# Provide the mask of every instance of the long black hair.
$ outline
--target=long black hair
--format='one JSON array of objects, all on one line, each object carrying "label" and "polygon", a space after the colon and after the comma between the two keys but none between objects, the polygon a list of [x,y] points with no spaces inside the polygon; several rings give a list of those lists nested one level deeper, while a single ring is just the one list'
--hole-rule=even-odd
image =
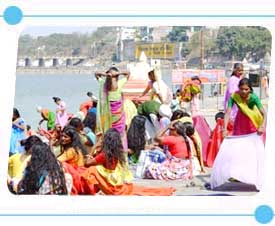
[{"label": "long black hair", "polygon": [[195,131],[194,125],[190,122],[184,122],[183,125],[185,126],[186,134],[193,142],[196,150],[199,150],[200,149],[198,143],[198,142],[194,135]]},{"label": "long black hair", "polygon": [[118,131],[114,128],[112,128],[108,130],[107,131],[104,135],[102,145],[102,149],[106,156],[107,164],[113,164],[111,163],[115,160],[119,160],[118,161],[121,165],[125,165],[125,161],[126,162],[123,150],[123,147],[120,135]]},{"label": "long black hair", "polygon": [[88,112],[84,120],[83,121],[84,127],[88,127],[89,128],[94,132],[95,132],[96,126],[96,114],[92,112]]},{"label": "long black hair", "polygon": [[129,128],[127,134],[128,147],[138,156],[139,156],[141,150],[144,150],[145,146],[145,127],[146,117],[141,115],[136,115],[132,120]]},{"label": "long black hair", "polygon": [[[107,75],[105,83],[105,88],[108,92],[111,91],[112,85],[112,77],[109,75]],[[119,71],[116,67],[113,67],[109,68],[109,70],[105,73],[108,73],[112,71],[118,72]]]},{"label": "long black hair", "polygon": [[21,117],[19,112],[17,108],[13,108],[13,116],[12,121],[13,121]]},{"label": "long black hair", "polygon": [[48,194],[68,194],[68,190],[67,192],[65,177],[63,169],[61,165],[52,152],[49,146],[44,143],[39,144],[32,145],[32,155],[30,161],[27,166],[25,170],[24,176],[22,180],[19,184],[18,191],[19,194],[38,194],[39,190],[46,178],[48,178],[49,182],[50,190]]},{"label": "long black hair", "polygon": [[26,139],[20,141],[20,145],[24,147],[26,153],[31,153],[31,149],[33,145],[37,144],[41,144],[43,143],[41,139],[37,136],[35,135],[31,135],[33,136],[30,136]]},{"label": "long black hair", "polygon": [[189,117],[191,116],[187,113],[183,111],[178,109],[179,110],[174,111],[171,118],[171,121],[177,120],[183,117]]},{"label": "long black hair", "polygon": [[186,132],[186,128],[183,122],[179,121],[178,121],[174,124],[173,128],[174,127],[177,133],[178,134],[184,138],[187,148],[189,156],[190,158],[191,154],[191,146],[188,140]]},{"label": "long black hair", "polygon": [[70,137],[72,142],[68,144],[62,146],[66,149],[70,147],[73,147],[78,153],[78,150],[80,150],[85,158],[87,156],[88,152],[84,145],[82,144],[78,133],[75,128],[69,125],[68,125],[63,128],[62,133],[64,133]]}]

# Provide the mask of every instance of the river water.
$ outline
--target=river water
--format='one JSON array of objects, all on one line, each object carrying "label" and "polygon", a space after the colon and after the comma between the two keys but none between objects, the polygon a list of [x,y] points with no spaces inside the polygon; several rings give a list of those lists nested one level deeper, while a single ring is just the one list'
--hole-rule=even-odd
[{"label": "river water", "polygon": [[[36,107],[39,106],[55,111],[56,105],[51,98],[55,96],[59,97],[66,102],[68,111],[74,113],[78,112],[79,105],[83,102],[89,99],[85,94],[89,91],[93,92],[98,97],[98,84],[93,74],[60,74],[56,75],[50,74],[51,75],[32,74],[17,74],[16,81],[16,85],[15,102],[14,106],[18,109],[21,115],[25,120],[27,124],[31,125],[32,129],[36,129],[39,122],[41,118],[40,114],[36,112]],[[171,87],[171,74],[165,74],[163,77],[164,81]]]}]

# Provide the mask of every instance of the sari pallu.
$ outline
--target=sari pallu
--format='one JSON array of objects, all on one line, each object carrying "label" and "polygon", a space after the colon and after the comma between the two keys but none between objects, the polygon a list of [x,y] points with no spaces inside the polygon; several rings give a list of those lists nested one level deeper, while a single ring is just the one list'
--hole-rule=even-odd
[{"label": "sari pallu", "polygon": [[244,103],[238,93],[234,93],[233,95],[232,93],[232,97],[239,109],[235,120],[233,134],[236,135],[242,135],[251,133],[256,132],[258,128],[262,125],[263,121],[263,117],[261,113],[256,105],[254,105],[252,109],[246,104],[248,103]]}]

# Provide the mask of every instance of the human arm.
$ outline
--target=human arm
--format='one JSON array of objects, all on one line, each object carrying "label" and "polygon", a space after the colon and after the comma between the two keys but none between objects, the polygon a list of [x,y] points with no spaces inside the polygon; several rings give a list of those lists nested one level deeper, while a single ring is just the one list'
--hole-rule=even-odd
[{"label": "human arm", "polygon": [[259,110],[263,117],[263,121],[259,128],[257,129],[257,133],[258,135],[262,135],[265,129],[266,124],[266,120],[267,116],[266,118],[266,113],[263,107],[261,108],[259,108]]},{"label": "human arm", "polygon": [[148,83],[146,88],[145,89],[139,97],[140,98],[144,96],[151,90],[151,86],[150,83]]},{"label": "human arm", "polygon": [[89,167],[92,166],[97,165],[97,162],[95,158],[91,156],[87,156],[89,157],[87,158],[85,163],[85,167]]},{"label": "human arm", "polygon": [[227,136],[227,126],[229,122],[230,118],[230,116],[232,108],[230,107],[228,107],[224,116],[224,120],[223,133],[222,133],[224,138],[225,137]]},{"label": "human arm", "polygon": [[45,119],[43,118],[39,121],[38,125],[40,126],[43,122]]},{"label": "human arm", "polygon": [[128,71],[122,71],[118,73],[118,75],[122,75],[126,77],[127,81],[128,80],[130,76],[130,72]]},{"label": "human arm", "polygon": [[95,74],[95,76],[97,80],[101,77],[103,76],[107,76],[107,73],[105,72],[96,71]]},{"label": "human arm", "polygon": [[98,165],[106,163],[106,161],[105,154],[102,152],[99,153],[99,154],[94,157],[90,156],[87,159],[85,163],[86,168],[87,167],[95,165]]},{"label": "human arm", "polygon": [[163,139],[165,134],[167,130],[172,128],[173,130],[174,124],[179,120],[175,120],[173,121],[167,126],[159,131],[155,136],[154,140],[160,144],[161,146],[163,143]]}]

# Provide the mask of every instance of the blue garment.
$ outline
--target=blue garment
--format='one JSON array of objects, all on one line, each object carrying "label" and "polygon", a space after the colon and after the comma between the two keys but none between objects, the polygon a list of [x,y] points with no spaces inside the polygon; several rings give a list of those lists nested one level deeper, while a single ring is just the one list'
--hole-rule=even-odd
[{"label": "blue garment", "polygon": [[[14,125],[12,125],[11,139],[10,142],[10,149],[9,151],[10,155],[18,153],[22,153],[24,150],[24,148],[20,145],[20,141],[24,139],[25,139],[25,131],[22,129]],[[20,118],[18,123],[21,127],[21,125],[25,125],[25,123],[24,119]]]},{"label": "blue garment", "polygon": [[95,114],[96,116],[97,112],[97,108],[95,107],[93,107],[89,109],[88,112],[91,112]]},{"label": "blue garment", "polygon": [[89,139],[91,142],[92,140],[93,145],[95,145],[97,140],[96,137],[96,136],[92,130],[88,127],[86,127],[83,129],[85,133]]}]

